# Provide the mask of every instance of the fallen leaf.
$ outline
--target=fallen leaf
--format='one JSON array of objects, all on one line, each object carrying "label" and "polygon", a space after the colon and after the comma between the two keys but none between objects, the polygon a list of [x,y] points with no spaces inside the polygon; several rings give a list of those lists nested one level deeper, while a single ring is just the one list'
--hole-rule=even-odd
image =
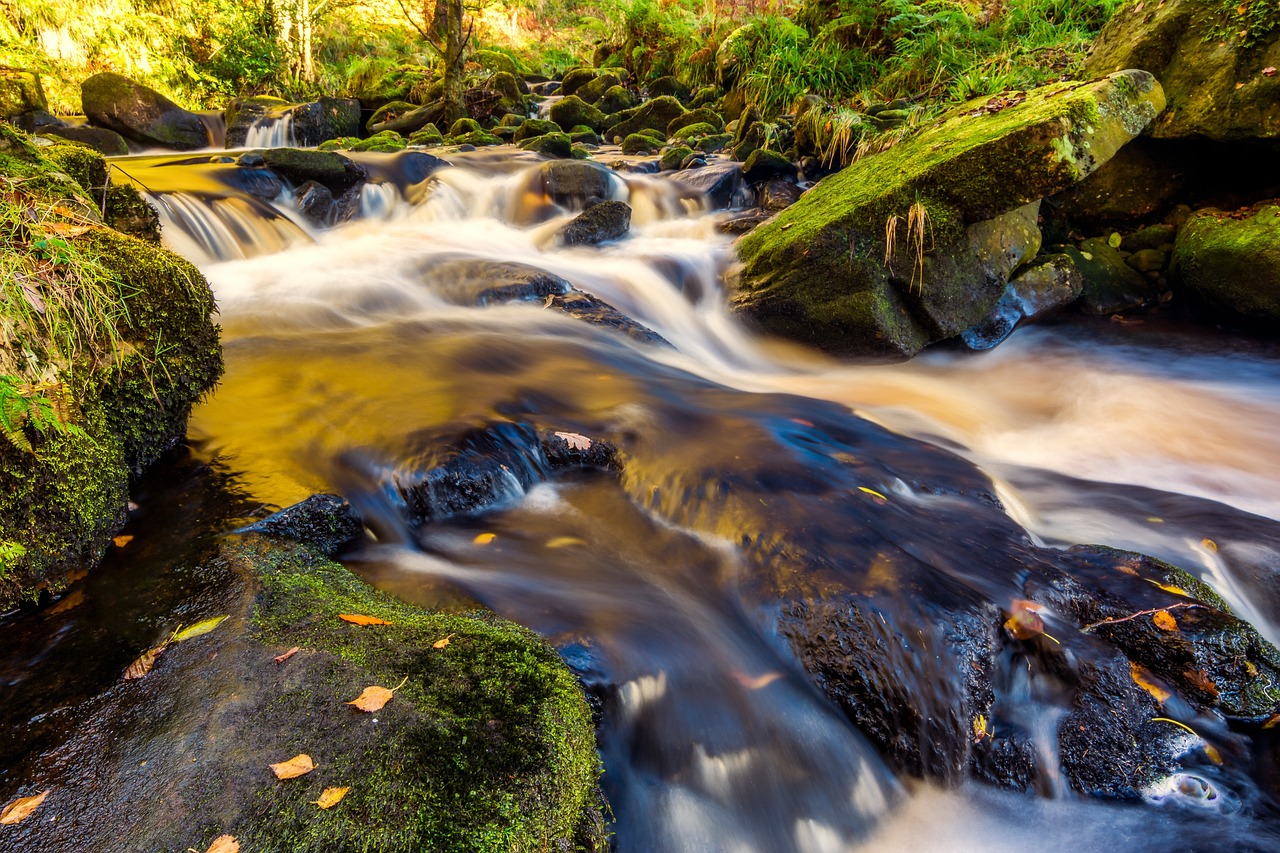
[{"label": "fallen leaf", "polygon": [[1280,713],[1277,713],[1269,718],[1263,725],[1262,728],[1266,730],[1276,727],[1280,722]]},{"label": "fallen leaf", "polygon": [[738,672],[734,672],[734,679],[746,689],[755,690],[760,689],[777,680],[783,677],[782,672],[773,671],[757,676],[751,676]]},{"label": "fallen leaf", "polygon": [[203,620],[192,625],[175,633],[170,642],[180,642],[207,634],[214,630],[228,616],[219,616]]},{"label": "fallen leaf", "polygon": [[875,490],[861,485],[858,490],[877,498],[881,501],[887,503],[888,500],[886,496]]},{"label": "fallen leaf", "polygon": [[988,726],[987,718],[983,715],[980,715],[973,720],[974,742],[979,743],[986,737],[991,736]]},{"label": "fallen leaf", "polygon": [[119,548],[123,548],[129,544],[135,537],[132,535],[118,535],[112,539],[115,546]]},{"label": "fallen leaf", "polygon": [[348,787],[326,787],[317,801],[311,801],[321,809],[329,809],[341,801],[350,789],[349,785]]},{"label": "fallen leaf", "polygon": [[1211,744],[1206,743],[1204,746],[1204,751],[1206,755],[1215,765],[1220,765],[1224,762],[1220,752]]},{"label": "fallen leaf", "polygon": [[357,614],[339,614],[338,618],[347,622],[358,625],[387,625],[392,624],[391,622],[367,615]]},{"label": "fallen leaf", "polygon": [[84,593],[82,589],[77,588],[66,595],[46,611],[49,615],[60,614],[66,612],[82,604],[85,599]]},{"label": "fallen leaf", "polygon": [[373,712],[382,709],[393,696],[393,691],[387,688],[379,686],[371,686],[364,689],[357,699],[346,703],[355,707],[359,710],[366,712]]},{"label": "fallen leaf", "polygon": [[121,677],[125,680],[139,679],[150,673],[154,667],[159,657],[167,648],[167,643],[150,649],[130,664]]},{"label": "fallen leaf", "polygon": [[274,656],[273,660],[278,664],[282,664],[300,651],[300,647],[293,647],[281,655]]},{"label": "fallen leaf", "polygon": [[1010,616],[1004,623],[1004,627],[1015,639],[1026,640],[1044,633],[1044,621],[1037,611],[1041,610],[1041,605],[1025,600],[1015,599],[1012,603],[1010,609]]},{"label": "fallen leaf", "polygon": [[1151,523],[1164,523],[1164,519],[1160,517],[1154,516],[1150,516],[1152,517],[1147,517],[1147,521]]},{"label": "fallen leaf", "polygon": [[1272,77],[1276,76],[1277,72],[1277,68],[1274,66],[1268,66],[1262,70],[1262,74],[1267,77]]},{"label": "fallen leaf", "polygon": [[[1239,89],[1243,88],[1245,84],[1242,82],[1237,82],[1235,85],[1235,89],[1239,90]],[[1242,35],[1243,37],[1243,32]]]},{"label": "fallen leaf", "polygon": [[1211,552],[1217,552],[1218,547],[1215,541],[1211,539],[1206,538],[1201,540],[1201,545],[1207,550]]},{"label": "fallen leaf", "polygon": [[546,543],[546,548],[559,548],[578,545],[585,545],[586,543],[580,538],[565,536],[567,537],[557,537],[552,539]]},{"label": "fallen leaf", "polygon": [[1174,585],[1164,584],[1154,580],[1148,579],[1143,579],[1163,590],[1183,597],[1190,597],[1190,594],[1185,590],[1180,587]]},{"label": "fallen leaf", "polygon": [[215,839],[205,853],[239,853],[240,847],[239,843],[236,838],[230,835],[222,835]]},{"label": "fallen leaf", "polygon": [[1186,670],[1183,674],[1192,685],[1215,698],[1219,695],[1216,685],[1204,670]]},{"label": "fallen leaf", "polygon": [[84,225],[74,225],[65,223],[53,222],[44,222],[45,229],[63,237],[73,237],[82,235],[90,230],[90,226]]},{"label": "fallen leaf", "polygon": [[1160,702],[1168,700],[1172,695],[1171,691],[1164,687],[1151,672],[1139,664],[1131,662],[1131,676],[1134,682]]},{"label": "fallen leaf", "polygon": [[448,647],[451,637],[455,635],[451,633],[445,637],[433,643],[432,646],[435,649],[442,649]]},{"label": "fallen leaf", "polygon": [[492,533],[481,533],[474,538],[473,543],[479,545],[486,545],[492,542],[496,538],[496,534]]},{"label": "fallen leaf", "polygon": [[593,443],[591,439],[580,434],[556,431],[554,434],[564,440],[572,450],[587,450],[591,448]]},{"label": "fallen leaf", "polygon": [[1122,236],[1117,232],[1112,232],[1108,237],[1107,243],[1111,248],[1118,249],[1122,242]]},{"label": "fallen leaf", "polygon": [[269,765],[279,780],[286,780],[302,776],[314,770],[315,766],[310,756],[306,754],[300,754],[287,761]]},{"label": "fallen leaf", "polygon": [[1153,622],[1160,629],[1166,631],[1175,631],[1179,627],[1175,617],[1166,610],[1160,610],[1152,615]]},{"label": "fallen leaf", "polygon": [[31,815],[43,802],[51,791],[47,790],[36,795],[18,799],[8,804],[0,814],[0,825],[10,825],[19,823]]}]

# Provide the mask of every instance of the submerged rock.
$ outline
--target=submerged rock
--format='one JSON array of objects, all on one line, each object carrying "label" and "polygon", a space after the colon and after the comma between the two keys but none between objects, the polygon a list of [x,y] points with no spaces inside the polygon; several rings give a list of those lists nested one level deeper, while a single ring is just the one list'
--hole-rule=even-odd
[{"label": "submerged rock", "polygon": [[95,124],[117,132],[125,137],[145,146],[184,150],[202,148],[210,145],[210,134],[199,116],[180,107],[162,95],[122,75],[111,72],[103,72],[86,79],[81,85],[82,106],[87,117]]},{"label": "submerged rock", "polygon": [[[1098,168],[1146,125],[1164,104],[1159,87],[1146,72],[1130,71],[1087,84],[1054,84],[1028,94],[1024,102],[985,98],[965,105],[922,133],[823,180],[777,218],[744,238],[738,246],[744,265],[733,304],[767,330],[843,354],[908,358],[930,343],[953,335],[981,320],[1000,297],[1008,280],[985,270],[967,230],[971,224],[995,217],[1067,188]],[[959,313],[939,310],[950,303]]]}]

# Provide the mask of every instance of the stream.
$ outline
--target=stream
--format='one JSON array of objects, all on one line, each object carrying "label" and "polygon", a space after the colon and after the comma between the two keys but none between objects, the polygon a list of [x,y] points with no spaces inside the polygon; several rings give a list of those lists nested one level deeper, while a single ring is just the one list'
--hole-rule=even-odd
[{"label": "stream", "polygon": [[[477,601],[545,635],[604,705],[600,744],[620,851],[1014,851],[1275,849],[1280,843],[1280,811],[1247,774],[1222,775],[1214,804],[1171,796],[1142,807],[1076,796],[1049,764],[1031,796],[967,783],[920,783],[899,775],[805,673],[780,630],[786,591],[840,581],[891,588],[906,612],[927,614],[946,595],[1006,603],[1013,593],[991,543],[1054,549],[1087,542],[1139,551],[1179,565],[1209,584],[1273,643],[1280,634],[1280,347],[1153,318],[1125,323],[1077,318],[1020,330],[990,353],[933,350],[905,365],[855,365],[753,334],[728,313],[725,287],[734,259],[731,241],[715,228],[724,215],[684,184],[620,167],[609,178],[612,196],[632,206],[631,234],[607,245],[562,247],[555,234],[575,215],[537,191],[538,159],[506,147],[448,156],[452,165],[423,178],[398,155],[353,154],[370,172],[357,220],[327,229],[308,224],[288,191],[272,203],[244,191],[235,165],[204,155],[135,156],[117,162],[160,207],[166,243],[198,264],[218,295],[227,369],[219,389],[193,413],[189,435],[195,459],[210,464],[243,505],[153,524],[149,548],[179,550],[191,531],[331,490],[352,499],[376,539],[345,562],[373,584],[412,602],[445,608]],[[530,450],[506,423],[618,444],[628,460],[621,476],[590,470],[550,476],[533,459],[490,510],[406,522],[400,485],[439,461],[461,440],[509,441],[517,457]],[[550,297],[497,301],[485,288],[532,273],[551,275],[607,303],[671,344],[648,343],[552,310]],[[42,684],[41,668],[67,663],[29,639],[3,670],[8,684]],[[1032,688],[1017,717],[1048,755],[1060,709]],[[927,658],[901,668],[909,690],[946,695],[960,675]],[[91,626],[104,649],[146,616]],[[69,623],[64,631],[87,647],[90,625]],[[163,485],[147,505],[165,505]]]}]

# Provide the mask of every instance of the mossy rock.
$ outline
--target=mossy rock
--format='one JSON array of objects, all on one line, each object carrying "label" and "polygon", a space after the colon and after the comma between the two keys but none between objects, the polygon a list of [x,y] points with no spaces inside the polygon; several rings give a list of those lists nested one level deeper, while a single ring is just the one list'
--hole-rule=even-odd
[{"label": "mossy rock", "polygon": [[488,71],[506,73],[514,76],[521,74],[522,70],[511,56],[499,51],[485,49],[481,49],[474,52],[470,58]]},{"label": "mossy rock", "polygon": [[43,127],[38,130],[38,135],[45,138],[60,138],[92,148],[104,156],[126,156],[129,150],[127,143],[122,136],[111,130],[87,126],[55,126]]},{"label": "mossy rock", "polygon": [[707,136],[697,142],[697,148],[704,153],[709,154],[724,150],[732,141],[732,135],[724,133]]},{"label": "mossy rock", "polygon": [[748,157],[743,166],[743,176],[748,182],[755,183],[762,182],[775,177],[796,177],[796,167],[788,158],[777,152],[763,149],[758,149]]},{"label": "mossy rock", "polygon": [[575,94],[577,90],[597,77],[599,73],[593,68],[575,68],[565,72],[562,78],[559,94],[567,96]]},{"label": "mossy rock", "polygon": [[328,140],[317,146],[317,150],[321,152],[332,152],[340,150],[349,150],[363,141],[358,137],[341,137],[336,139]]},{"label": "mossy rock", "polygon": [[704,122],[699,122],[693,124],[685,125],[669,135],[669,138],[676,141],[689,141],[706,136],[713,135],[717,129],[713,126]]},{"label": "mossy rock", "polygon": [[1088,314],[1109,315],[1142,305],[1156,295],[1153,284],[1125,263],[1124,257],[1103,238],[1091,238],[1083,241],[1078,249],[1073,246],[1063,247],[1062,252],[1071,259],[1072,265],[1079,271],[1082,282],[1082,293],[1076,304],[1079,310]]},{"label": "mossy rock", "polygon": [[503,104],[516,108],[517,113],[523,109],[523,97],[529,93],[529,87],[524,81],[512,73],[502,71],[492,75],[486,83],[486,87],[492,91],[499,93]]},{"label": "mossy rock", "polygon": [[446,139],[449,145],[464,145],[468,144],[480,147],[499,145],[503,143],[502,139],[484,130],[476,130],[457,136],[451,136]]},{"label": "mossy rock", "polygon": [[654,79],[647,87],[650,94],[654,98],[666,96],[672,97],[679,101],[685,102],[689,100],[692,93],[688,86],[681,82],[676,78],[670,75]]},{"label": "mossy rock", "polygon": [[609,89],[622,83],[620,75],[607,71],[602,71],[597,77],[580,87],[574,94],[587,104],[594,104],[602,98]]},{"label": "mossy rock", "polygon": [[436,99],[423,106],[386,118],[380,122],[370,122],[367,131],[374,134],[386,131],[393,131],[404,135],[413,133],[423,128],[428,124],[443,120],[444,113],[443,104]]},{"label": "mossy rock", "polygon": [[518,144],[521,149],[539,154],[543,156],[562,159],[572,157],[572,141],[568,135],[561,133],[550,133],[523,140]]},{"label": "mossy rock", "polygon": [[[1158,4],[1128,3],[1119,8],[1098,36],[1083,72],[1088,76],[1100,76],[1124,69],[1141,69],[1153,73],[1165,91],[1168,108],[1151,123],[1148,133],[1155,138],[1280,139],[1280,75],[1263,73],[1280,65],[1280,10],[1273,1],[1237,5],[1219,0],[1169,0]],[[1270,21],[1258,20],[1252,27],[1261,37],[1249,47],[1241,42],[1253,42],[1249,15],[1269,15]]]},{"label": "mossy rock", "polygon": [[588,160],[591,156],[591,152],[583,145],[576,142],[571,146],[571,158],[577,160]]},{"label": "mossy rock", "polygon": [[693,149],[683,145],[672,147],[664,151],[660,159],[660,169],[663,171],[669,171],[681,168],[686,158],[693,153]]},{"label": "mossy rock", "polygon": [[723,95],[723,91],[718,86],[705,86],[695,91],[690,100],[690,106],[694,109],[713,106]]},{"label": "mossy rock", "polygon": [[623,154],[632,155],[655,152],[661,148],[665,140],[655,140],[651,134],[633,133],[624,138],[621,146]]},{"label": "mossy rock", "polygon": [[616,85],[609,88],[594,104],[599,110],[607,115],[613,115],[635,107],[637,99],[631,92],[621,85]]},{"label": "mossy rock", "polygon": [[570,95],[561,99],[552,106],[549,114],[552,121],[559,125],[562,130],[568,132],[577,126],[585,126],[590,129],[598,132],[603,128],[606,117],[604,113],[574,95]]},{"label": "mossy rock", "polygon": [[1172,276],[1178,287],[1219,315],[1249,324],[1275,334],[1280,334],[1280,206],[1270,204],[1232,215],[1213,209],[1197,211],[1179,230],[1174,251]]},{"label": "mossy rock", "polygon": [[363,168],[348,158],[337,153],[287,148],[263,150],[262,156],[267,167],[288,180],[296,186],[300,186],[310,179],[327,187],[337,197],[366,178]]},{"label": "mossy rock", "polygon": [[407,146],[406,140],[398,132],[386,130],[378,133],[351,146],[350,150],[361,152],[371,151],[376,152],[391,153],[402,150]]},{"label": "mossy rock", "polygon": [[408,144],[414,146],[438,146],[443,144],[444,140],[443,136],[435,124],[428,124],[427,126],[411,134],[408,140]]},{"label": "mossy rock", "polygon": [[457,120],[451,125],[446,135],[450,137],[454,137],[481,130],[479,122],[474,119],[464,117]]},{"label": "mossy rock", "polygon": [[158,213],[154,207],[144,199],[134,186],[126,184],[110,184],[104,188],[102,197],[105,201],[105,223],[112,228],[150,243],[157,244],[161,243],[161,225]]},{"label": "mossy rock", "polygon": [[513,113],[509,113],[502,116],[499,122],[499,126],[504,127],[510,127],[514,128],[519,126],[523,123],[528,120],[528,116],[521,114]]},{"label": "mossy rock", "polygon": [[[1090,83],[1055,84],[1030,92],[1023,103],[994,110],[985,98],[959,107],[919,134],[823,180],[796,203],[742,239],[739,248],[744,266],[735,301],[737,309],[772,331],[842,353],[901,358],[944,336],[946,328],[920,322],[929,302],[962,303],[949,289],[961,284],[968,289],[981,267],[966,239],[968,225],[998,216],[1073,185],[1098,167],[1141,130],[1164,106],[1159,86],[1148,73],[1133,71]],[[926,220],[927,244],[917,238],[915,253],[908,250],[909,236],[900,235],[887,253],[886,232],[890,223]],[[984,317],[1004,290],[1005,280],[982,283],[983,298],[966,309],[982,309],[974,323]]]},{"label": "mossy rock", "polygon": [[683,128],[698,124],[708,124],[711,128],[710,132],[717,132],[723,129],[724,122],[721,116],[712,109],[703,107],[688,112],[673,119],[667,126],[665,132],[669,138],[675,138],[677,133]]},{"label": "mossy rock", "polygon": [[626,111],[618,116],[619,120],[607,129],[604,134],[607,140],[618,136],[625,137],[643,130],[655,130],[665,135],[667,126],[676,118],[685,114],[686,110],[674,97],[664,96],[647,102],[631,110]]},{"label": "mossy rock", "polygon": [[37,110],[48,111],[48,104],[38,74],[25,70],[6,68],[0,70],[0,117],[9,118]]},{"label": "mossy rock", "polygon": [[131,184],[110,184],[106,161],[102,153],[86,144],[58,138],[35,137],[35,142],[44,156],[72,179],[96,201],[103,212],[103,221],[116,230],[153,243],[160,243],[160,223],[157,211],[143,199]]},{"label": "mossy rock", "polygon": [[589,130],[570,133],[570,139],[574,144],[589,145],[599,145],[603,142],[599,134]]},{"label": "mossy rock", "polygon": [[412,112],[419,106],[406,101],[396,100],[383,105],[377,109],[366,123],[366,129],[370,134],[378,133],[374,126]]},{"label": "mossy rock", "polygon": [[124,76],[110,72],[102,72],[87,79],[80,85],[84,112],[94,124],[116,131],[127,138],[144,145],[179,150],[187,150],[206,147],[210,141],[208,130],[198,115],[187,111],[159,93]]},{"label": "mossy rock", "polygon": [[562,128],[555,122],[542,119],[528,119],[520,124],[513,139],[518,143],[527,139],[546,134],[562,132]]}]

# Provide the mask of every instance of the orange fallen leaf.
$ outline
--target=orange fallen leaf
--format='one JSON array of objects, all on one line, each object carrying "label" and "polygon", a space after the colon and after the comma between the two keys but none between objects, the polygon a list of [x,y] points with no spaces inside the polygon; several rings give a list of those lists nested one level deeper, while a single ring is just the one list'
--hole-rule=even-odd
[{"label": "orange fallen leaf", "polygon": [[496,534],[490,532],[488,533],[483,533],[479,534],[474,538],[473,543],[479,545],[486,545],[492,542],[496,538]]},{"label": "orange fallen leaf", "polygon": [[1015,639],[1026,640],[1044,633],[1044,623],[1038,612],[1042,606],[1034,602],[1018,599],[1014,599],[1010,608],[1010,616],[1004,623],[1004,627]]},{"label": "orange fallen leaf", "polygon": [[281,655],[273,657],[274,663],[281,664],[296,654],[300,651],[300,647],[293,647]]},{"label": "orange fallen leaf", "polygon": [[1262,74],[1267,77],[1275,77],[1277,74],[1277,68],[1274,66],[1269,66],[1262,69]]},{"label": "orange fallen leaf", "polygon": [[392,624],[391,622],[367,615],[359,614],[339,614],[338,618],[347,622],[358,625],[387,625]]},{"label": "orange fallen leaf", "polygon": [[407,676],[397,687],[389,689],[381,686],[367,686],[355,700],[345,703],[351,705],[364,712],[372,712],[380,710],[391,700],[395,691],[400,689],[407,681]]},{"label": "orange fallen leaf", "polygon": [[1185,670],[1183,674],[1192,685],[1215,698],[1220,694],[1216,685],[1204,670]]},{"label": "orange fallen leaf", "polygon": [[234,837],[230,835],[222,835],[215,839],[205,853],[239,853],[240,847],[238,840]]},{"label": "orange fallen leaf", "polygon": [[51,791],[47,790],[33,796],[20,798],[8,804],[0,814],[0,825],[10,825],[19,823],[31,815],[43,802]]},{"label": "orange fallen leaf", "polygon": [[773,671],[757,676],[751,676],[738,672],[734,672],[734,677],[737,682],[747,689],[755,690],[760,689],[777,680],[783,677],[782,672]]},{"label": "orange fallen leaf", "polygon": [[121,677],[125,680],[133,680],[142,678],[150,673],[161,655],[167,648],[168,644],[166,643],[150,649],[130,664]]},{"label": "orange fallen leaf", "polygon": [[85,599],[83,589],[77,588],[66,595],[47,610],[47,614],[58,614],[66,612],[82,604]]},{"label": "orange fallen leaf", "polygon": [[565,441],[572,450],[589,450],[593,443],[591,439],[580,434],[564,432],[555,432],[554,434]]},{"label": "orange fallen leaf", "polygon": [[129,544],[135,537],[132,535],[118,535],[112,539],[115,546],[119,548],[123,548]]},{"label": "orange fallen leaf", "polygon": [[65,223],[53,222],[44,222],[44,228],[49,231],[60,236],[67,237],[73,237],[82,235],[90,230],[90,226],[84,225],[74,225]]},{"label": "orange fallen leaf", "polygon": [[1167,631],[1175,631],[1179,627],[1175,617],[1166,610],[1159,610],[1152,615],[1153,623],[1162,630]]},{"label": "orange fallen leaf", "polygon": [[287,761],[269,765],[279,780],[286,780],[296,778],[315,770],[315,766],[310,756],[306,754],[300,754]]},{"label": "orange fallen leaf", "polygon": [[448,647],[451,637],[455,635],[451,633],[445,637],[433,643],[432,646],[435,649],[442,649]]},{"label": "orange fallen leaf", "polygon": [[1149,670],[1139,664],[1131,662],[1131,676],[1134,682],[1160,702],[1168,700],[1172,694]]},{"label": "orange fallen leaf", "polygon": [[350,787],[326,787],[317,801],[311,801],[321,809],[329,809],[341,801],[350,789]]},{"label": "orange fallen leaf", "polygon": [[1266,730],[1276,727],[1280,722],[1280,713],[1277,713],[1269,718],[1263,725],[1262,728]]}]

